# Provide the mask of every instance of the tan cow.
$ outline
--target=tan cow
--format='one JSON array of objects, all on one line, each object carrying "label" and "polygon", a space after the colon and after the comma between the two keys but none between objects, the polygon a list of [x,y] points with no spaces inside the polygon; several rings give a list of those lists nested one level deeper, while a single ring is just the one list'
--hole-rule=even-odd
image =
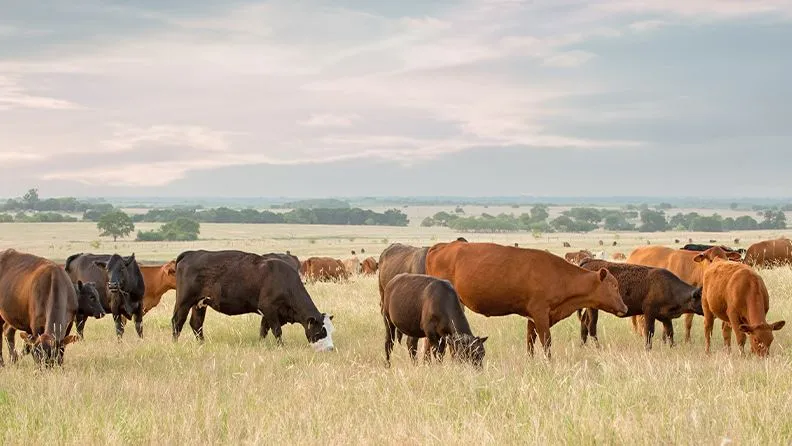
[{"label": "tan cow", "polygon": [[360,259],[356,256],[343,260],[343,264],[345,269],[349,275],[356,275],[361,273],[362,265]]},{"label": "tan cow", "polygon": [[345,280],[349,278],[349,274],[340,260],[327,257],[311,257],[301,263],[301,273],[305,276],[307,280],[316,281],[330,281]]},{"label": "tan cow", "polygon": [[734,329],[741,354],[743,353],[747,335],[751,335],[751,350],[759,356],[766,356],[773,341],[773,331],[779,331],[785,324],[784,320],[769,324],[766,320],[766,315],[769,309],[769,295],[765,285],[758,273],[745,264],[724,260],[712,254],[711,249],[696,255],[695,262],[709,265],[706,269],[703,279],[704,284],[702,302],[705,321],[704,321],[706,352],[710,352],[711,338],[715,317],[722,320],[722,333],[726,350],[731,351],[731,333]]},{"label": "tan cow", "polygon": [[604,268],[594,272],[587,271],[564,260],[559,257],[541,250],[516,248],[489,243],[452,242],[448,244],[438,244],[429,249],[426,259],[426,274],[450,281],[458,293],[463,304],[473,311],[486,316],[500,316],[517,314],[528,318],[527,331],[527,345],[529,353],[533,353],[535,340],[538,335],[546,354],[550,356],[550,327],[569,316],[579,309],[591,307],[622,316],[628,311],[620,295],[616,278]]},{"label": "tan cow", "polygon": [[[668,269],[685,282],[696,287],[703,287],[703,275],[708,263],[704,262],[695,262],[694,259],[700,252],[682,250],[659,246],[637,247],[627,259],[627,263]],[[736,252],[728,252],[718,247],[717,249],[713,248],[712,255],[723,259],[740,260],[740,254]],[[690,335],[692,327],[693,314],[685,314],[685,342],[690,342]],[[632,319],[633,329],[637,331],[644,324],[639,324],[638,315]]]},{"label": "tan cow", "polygon": [[145,292],[143,298],[143,313],[145,314],[159,304],[163,295],[169,291],[176,289],[176,261],[172,260],[162,265],[149,266],[139,265],[145,286]]},{"label": "tan cow", "polygon": [[792,263],[792,241],[783,237],[778,239],[758,242],[750,246],[746,252],[744,263],[752,266],[769,268]]},{"label": "tan cow", "polygon": [[377,260],[373,257],[369,257],[364,259],[361,265],[361,273],[365,275],[372,275],[376,273],[378,269],[378,264]]}]

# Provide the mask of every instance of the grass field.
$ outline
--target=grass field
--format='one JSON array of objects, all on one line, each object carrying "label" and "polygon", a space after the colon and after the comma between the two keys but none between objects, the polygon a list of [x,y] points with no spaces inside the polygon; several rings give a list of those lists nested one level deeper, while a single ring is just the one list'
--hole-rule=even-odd
[{"label": "grass field", "polygon": [[[600,320],[601,349],[579,346],[577,320],[574,316],[553,327],[553,360],[526,355],[524,319],[517,317],[487,318],[467,312],[475,334],[490,336],[483,371],[452,363],[412,366],[404,346],[396,346],[392,368],[384,368],[384,331],[379,311],[376,278],[357,278],[343,284],[314,284],[307,287],[320,310],[334,314],[336,352],[320,354],[311,351],[299,326],[284,327],[284,347],[277,347],[272,337],[259,342],[257,316],[228,317],[209,311],[206,322],[206,343],[198,344],[187,327],[178,343],[171,342],[170,327],[173,293],[144,318],[145,340],[139,340],[130,326],[122,343],[116,342],[111,318],[88,321],[85,341],[68,347],[63,369],[39,372],[30,357],[0,370],[0,442],[7,444],[342,444],[721,444],[726,438],[738,444],[789,444],[792,440],[792,336],[787,328],[778,332],[768,360],[724,354],[717,328],[712,356],[704,355],[702,318],[695,319],[693,342],[670,349],[657,340],[654,351],[646,352],[627,321],[604,315]],[[202,240],[192,243],[146,243],[101,241],[99,249],[91,247],[97,230],[90,224],[0,224],[0,249],[11,247],[60,260],[73,252],[136,251],[141,260],[166,260],[187,248],[234,249],[263,252],[289,249],[300,257],[313,254],[344,257],[352,248],[376,255],[393,241],[424,245],[458,236],[442,228],[307,227],[271,225],[202,225]],[[653,244],[673,244],[674,237],[687,240],[688,234],[592,234],[582,235],[556,234],[536,240],[529,234],[466,235],[472,241],[492,241],[564,252],[560,242],[569,240],[575,248],[598,248],[598,239],[620,243],[605,250],[626,252],[650,239]],[[762,271],[771,295],[769,320],[792,319],[792,268]],[[736,234],[695,234],[696,241],[743,239],[740,246],[781,233],[760,232]]]}]

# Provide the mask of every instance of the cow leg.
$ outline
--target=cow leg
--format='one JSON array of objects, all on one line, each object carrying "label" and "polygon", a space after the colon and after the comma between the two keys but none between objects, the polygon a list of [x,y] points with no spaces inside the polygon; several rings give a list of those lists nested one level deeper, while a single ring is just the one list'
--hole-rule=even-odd
[{"label": "cow leg", "polygon": [[714,314],[708,310],[708,308],[705,304],[704,309],[704,324],[705,346],[705,351],[708,355],[710,352],[711,342],[711,338],[714,325]]},{"label": "cow leg", "polygon": [[260,324],[260,339],[263,340],[265,339],[270,329],[266,319],[262,316]]},{"label": "cow leg", "polygon": [[644,314],[644,323],[645,345],[645,350],[651,350],[652,346],[652,339],[654,335],[655,327],[655,319],[652,315]]},{"label": "cow leg", "polygon": [[[0,317],[0,329],[2,329],[5,335],[8,331],[10,331],[10,326],[4,323],[4,322]],[[3,367],[5,365],[2,353],[2,343],[0,340],[0,367]],[[12,363],[14,362],[11,354],[10,353],[10,358]],[[9,343],[9,352],[13,351]]]},{"label": "cow leg", "polygon": [[[740,316],[736,312],[732,312],[728,313],[729,323],[735,333],[735,335],[740,354],[743,355],[745,352],[744,348],[747,338],[747,334],[739,330]],[[729,346],[729,353],[730,351],[730,344]]]},{"label": "cow leg", "polygon": [[[430,343],[428,338],[424,338],[424,353],[425,359],[432,354],[432,347]],[[416,345],[418,341],[418,339],[416,339]]]},{"label": "cow leg", "polygon": [[177,291],[177,299],[174,308],[174,313],[171,320],[172,326],[173,341],[177,341],[179,337],[183,327],[186,322],[192,306],[199,299],[187,299],[189,298],[180,299],[181,296],[178,295],[178,288]]},{"label": "cow leg", "polygon": [[264,317],[268,318],[267,319],[267,323],[272,331],[273,334],[276,339],[276,344],[279,346],[283,346],[282,333],[282,326],[278,318],[276,313],[265,313]]},{"label": "cow leg", "polygon": [[663,326],[663,333],[662,337],[665,344],[666,339],[671,347],[675,346],[674,338],[674,334],[673,321],[670,319],[661,319]]},{"label": "cow leg", "polygon": [[549,315],[547,312],[534,318],[535,330],[543,347],[547,359],[551,359],[551,339]]},{"label": "cow leg", "polygon": [[446,337],[439,338],[435,347],[435,357],[438,362],[442,362],[445,354],[445,350],[447,346],[448,342],[448,338]]},{"label": "cow leg", "polygon": [[[395,325],[392,324],[384,314],[383,318],[385,329],[385,345],[386,367],[390,367],[390,358],[393,348],[396,329]],[[263,327],[264,320],[262,320],[262,325]],[[411,352],[411,356],[414,354]]]},{"label": "cow leg", "polygon": [[731,351],[731,344],[732,326],[723,320],[722,325],[722,333],[724,344],[724,346],[729,354]]},{"label": "cow leg", "polygon": [[537,335],[535,323],[532,319],[528,319],[527,324],[527,350],[530,356],[534,356],[534,346]]},{"label": "cow leg", "polygon": [[197,305],[191,308],[190,325],[198,341],[202,342],[204,341],[203,326],[205,318],[207,308],[208,307],[204,306]]},{"label": "cow leg", "polygon": [[123,318],[124,317],[119,314],[114,314],[113,317],[115,323],[116,333],[119,340],[122,338],[125,330],[124,327],[124,322]]},{"label": "cow leg", "polygon": [[580,321],[580,329],[581,345],[586,345],[589,332],[588,327],[587,320],[589,316],[588,313],[588,308],[583,310],[578,310],[578,313]]},{"label": "cow leg", "polygon": [[142,302],[138,307],[136,311],[133,316],[135,325],[135,328],[139,338],[143,338],[143,326],[142,328],[143,309]]},{"label": "cow leg", "polygon": [[[419,339],[420,338],[408,337],[407,336],[406,343],[410,357],[413,363],[417,363],[417,355]],[[425,340],[425,345],[428,345],[428,340]],[[429,356],[425,353],[425,360]],[[425,348],[425,352],[428,351]]]},{"label": "cow leg", "polygon": [[89,316],[81,314],[77,314],[75,317],[76,325],[76,330],[78,335],[81,340],[84,339],[84,330],[85,324]]},{"label": "cow leg", "polygon": [[685,343],[690,343],[691,339],[691,334],[694,314],[690,313],[686,313],[684,317],[685,317],[685,322],[684,320],[685,328]]},{"label": "cow leg", "polygon": [[592,339],[594,343],[596,348],[600,347],[598,340],[597,330],[598,318],[598,310],[589,308],[584,311],[587,316],[587,330],[589,335]]},{"label": "cow leg", "polygon": [[431,348],[432,355],[426,355],[425,360],[426,364],[431,363],[432,357],[433,355],[435,359],[438,359],[438,350],[439,346],[440,338],[437,334],[428,334],[426,338],[428,342],[427,343]]}]

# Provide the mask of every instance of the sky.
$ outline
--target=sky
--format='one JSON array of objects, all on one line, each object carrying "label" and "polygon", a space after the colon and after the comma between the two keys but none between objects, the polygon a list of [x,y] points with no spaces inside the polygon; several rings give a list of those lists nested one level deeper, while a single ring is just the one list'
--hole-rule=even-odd
[{"label": "sky", "polygon": [[365,1],[361,0],[211,1],[204,0],[42,1],[0,0],[0,196],[18,196],[37,186],[42,196],[144,196],[323,197],[328,196],[447,195],[792,197],[792,57],[792,0],[435,0]]}]

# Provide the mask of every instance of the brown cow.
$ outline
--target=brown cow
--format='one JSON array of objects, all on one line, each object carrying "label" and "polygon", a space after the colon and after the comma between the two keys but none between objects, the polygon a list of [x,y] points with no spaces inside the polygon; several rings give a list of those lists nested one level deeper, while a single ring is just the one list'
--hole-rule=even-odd
[{"label": "brown cow", "polygon": [[[703,287],[703,275],[709,262],[695,262],[694,258],[700,253],[693,251],[681,250],[659,246],[637,247],[627,259],[627,263],[668,269],[685,282],[696,287]],[[714,256],[725,259],[740,260],[740,254],[736,252],[728,252],[717,246],[712,252]],[[690,335],[692,327],[693,314],[685,314],[685,343],[690,342]],[[633,329],[637,331],[639,327],[644,325],[639,323],[638,317],[632,317]],[[669,334],[664,331],[663,338]]]},{"label": "brown cow", "polygon": [[[469,362],[478,367],[481,366],[485,353],[484,344],[487,338],[480,338],[473,335],[458,296],[450,282],[426,275],[400,273],[386,285],[382,311],[386,332],[385,350],[386,364],[390,366],[390,358],[397,330],[409,337],[408,348],[411,358],[416,360],[418,338],[426,338],[437,360],[442,361],[446,344],[450,345],[452,357],[459,360]],[[429,362],[430,358],[428,349],[424,359]]]},{"label": "brown cow", "polygon": [[590,272],[569,263],[559,257],[541,250],[517,248],[488,243],[464,243],[454,242],[449,244],[438,244],[429,249],[426,259],[426,271],[428,275],[448,280],[452,283],[464,305],[473,311],[488,316],[498,316],[517,314],[528,318],[527,331],[527,345],[529,353],[533,353],[534,344],[537,334],[549,359],[551,338],[550,327],[569,316],[579,309],[591,307],[622,316],[628,311],[620,295],[616,278],[605,269],[594,272]]},{"label": "brown cow", "polygon": [[149,266],[139,265],[145,286],[145,292],[143,298],[143,314],[145,314],[159,304],[163,295],[169,291],[176,289],[176,263],[174,259],[163,265]]},{"label": "brown cow", "polygon": [[584,260],[588,258],[594,258],[593,254],[587,250],[579,250],[581,251],[566,253],[564,257],[567,261],[573,264],[578,265]]},{"label": "brown cow", "polygon": [[361,271],[362,265],[360,259],[356,256],[349,258],[342,261],[344,268],[348,274],[353,275],[358,275]]},{"label": "brown cow", "polygon": [[744,263],[752,266],[769,268],[792,263],[792,241],[783,237],[778,239],[758,242],[751,245],[746,252]]},{"label": "brown cow", "polygon": [[318,281],[332,281],[345,280],[349,278],[349,274],[340,260],[327,257],[311,257],[301,263],[301,273],[305,276],[307,280]]},{"label": "brown cow", "polygon": [[734,328],[740,352],[743,353],[747,334],[751,335],[751,351],[760,356],[766,356],[773,339],[773,332],[781,329],[786,324],[783,320],[768,325],[766,315],[769,309],[769,295],[765,285],[758,273],[745,264],[723,260],[712,255],[711,250],[696,255],[695,261],[709,265],[704,274],[704,283],[702,304],[705,318],[704,324],[706,352],[710,352],[711,338],[715,317],[722,320],[722,334],[727,351],[731,351],[731,333]]},{"label": "brown cow", "polygon": [[627,259],[627,257],[624,253],[618,252],[611,254],[611,258],[614,260],[623,261]]},{"label": "brown cow", "polygon": [[378,269],[378,264],[377,260],[373,257],[369,257],[364,259],[361,265],[361,273],[365,275],[372,275],[376,273]]},{"label": "brown cow", "polygon": [[[36,363],[50,366],[62,364],[65,346],[77,340],[77,336],[69,334],[79,307],[78,297],[75,288],[65,270],[47,259],[10,249],[0,252],[0,324],[10,328],[25,332],[23,339],[33,347],[33,353]],[[2,353],[0,344],[0,364],[2,364]]]}]

